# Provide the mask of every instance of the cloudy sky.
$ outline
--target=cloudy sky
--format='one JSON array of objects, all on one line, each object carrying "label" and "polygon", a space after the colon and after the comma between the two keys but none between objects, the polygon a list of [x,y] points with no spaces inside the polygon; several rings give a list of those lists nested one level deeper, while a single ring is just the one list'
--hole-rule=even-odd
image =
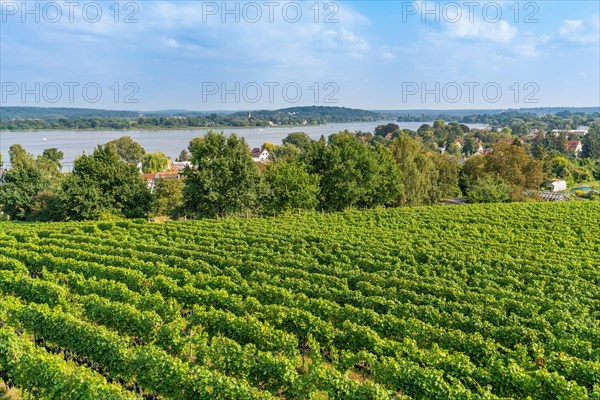
[{"label": "cloudy sky", "polygon": [[0,68],[1,105],[58,106],[146,110],[170,109],[221,110],[271,109],[301,105],[334,105],[372,109],[413,109],[510,108],[550,106],[600,106],[600,1],[468,1],[464,2],[340,1],[325,2],[307,1],[220,1],[54,2],[1,0]]}]

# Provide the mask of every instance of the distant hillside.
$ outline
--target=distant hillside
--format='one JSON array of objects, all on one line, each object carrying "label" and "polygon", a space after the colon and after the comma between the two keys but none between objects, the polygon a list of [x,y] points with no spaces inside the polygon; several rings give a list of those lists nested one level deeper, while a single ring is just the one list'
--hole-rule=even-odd
[{"label": "distant hillside", "polygon": [[180,110],[145,112],[99,110],[66,108],[3,107],[0,116],[0,131],[49,130],[65,129],[74,130],[101,129],[133,130],[138,129],[175,129],[241,127],[264,127],[276,125],[316,125],[337,122],[376,121],[386,117],[384,115],[370,111],[340,107],[295,107],[272,111],[264,110],[259,111],[215,112],[196,112]]},{"label": "distant hillside", "polygon": [[316,119],[331,122],[366,121],[380,119],[381,115],[377,112],[341,107],[314,106],[285,108],[277,110],[209,111],[169,110],[147,111],[126,111],[79,108],[60,108],[6,106],[0,108],[0,120],[29,119],[55,120],[61,118],[75,119],[82,118],[123,118],[128,119],[142,117],[192,117],[216,115],[223,116],[228,115],[234,118],[248,117],[250,111],[253,118],[268,120],[278,123],[285,121],[304,119]]},{"label": "distant hillside", "polygon": [[361,121],[374,121],[384,119],[399,119],[405,121],[431,121],[437,119],[451,120],[458,118],[476,115],[495,115],[505,113],[519,113],[535,115],[577,113],[587,114],[600,112],[600,107],[550,107],[511,109],[478,109],[444,110],[417,109],[413,110],[369,110],[332,106],[303,106],[286,108],[275,110],[255,110],[233,111],[220,110],[210,111],[173,110],[139,111],[132,110],[126,111],[83,108],[0,106],[0,120],[7,121],[18,119],[39,119],[49,121],[65,118],[69,119],[96,118],[132,119],[140,117],[149,118],[229,116],[235,119],[247,118],[250,112],[253,119],[269,121],[279,124],[301,124],[305,119],[309,123],[344,122]]},{"label": "distant hillside", "polygon": [[7,131],[42,130],[68,129],[72,130],[103,129],[133,130],[138,129],[179,129],[202,128],[285,126],[317,125],[331,123],[356,122],[369,122],[394,119],[400,122],[428,122],[440,119],[448,122],[452,121],[467,124],[486,124],[494,127],[511,126],[514,130],[513,121],[524,122],[530,125],[542,127],[538,122],[544,122],[546,127],[566,128],[567,125],[586,125],[600,118],[600,108],[596,107],[531,108],[514,110],[396,110],[372,111],[342,107],[320,106],[305,106],[274,110],[222,111],[205,111],[169,110],[145,112],[71,108],[13,107],[0,107],[0,130]]},{"label": "distant hillside", "polygon": [[186,117],[207,116],[212,114],[217,115],[226,115],[231,114],[235,111],[218,110],[212,111],[201,111],[179,110],[159,110],[157,111],[150,111],[142,112],[144,117]]},{"label": "distant hillside", "polygon": [[[318,123],[335,122],[370,121],[376,121],[382,119],[382,114],[376,112],[359,109],[355,109],[343,107],[323,106],[307,106],[303,107],[293,107],[276,110],[267,110],[251,111],[252,118],[268,120],[278,124],[296,124],[306,122],[310,124]],[[236,112],[230,116],[237,117],[248,116],[248,112]]]},{"label": "distant hillside", "polygon": [[134,111],[105,110],[99,109],[75,108],[61,108],[31,107],[24,107],[2,106],[0,109],[0,120],[25,119],[34,119],[53,120],[61,118],[66,118],[70,119],[79,118],[136,118],[140,116],[140,112]]},{"label": "distant hillside", "polygon": [[489,116],[501,114],[528,114],[536,116],[546,115],[550,114],[554,115],[577,114],[591,114],[600,112],[600,107],[540,107],[538,108],[502,109],[475,109],[443,110],[420,109],[410,110],[372,110],[375,112],[392,116],[400,121],[430,121],[438,119],[449,120],[472,116]]}]

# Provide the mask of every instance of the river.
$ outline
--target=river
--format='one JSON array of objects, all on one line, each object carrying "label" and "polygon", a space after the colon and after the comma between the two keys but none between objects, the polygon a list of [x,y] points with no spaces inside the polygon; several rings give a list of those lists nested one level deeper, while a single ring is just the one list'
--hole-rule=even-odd
[{"label": "river", "polygon": [[[64,152],[64,164],[68,167],[76,157],[84,153],[89,154],[98,144],[102,144],[122,136],[129,136],[143,146],[147,152],[161,151],[174,160],[183,149],[187,147],[191,139],[204,135],[207,129],[197,129],[195,130],[133,130],[129,131],[107,130],[85,131],[36,131],[0,132],[0,152],[3,156],[3,161],[8,162],[8,150],[12,144],[21,144],[30,154],[39,155],[47,148],[57,148]],[[345,130],[354,131],[373,132],[377,125],[392,122],[397,124],[403,129],[417,130],[424,122],[407,122],[380,121],[376,122],[362,122],[332,123],[316,126],[284,127],[254,128],[237,128],[219,129],[226,133],[234,132],[245,138],[250,147],[259,147],[267,141],[278,145],[289,133],[301,131],[307,133],[311,138],[318,139],[322,134],[326,137],[330,134]],[[467,124],[473,128],[484,128],[486,125]]]}]

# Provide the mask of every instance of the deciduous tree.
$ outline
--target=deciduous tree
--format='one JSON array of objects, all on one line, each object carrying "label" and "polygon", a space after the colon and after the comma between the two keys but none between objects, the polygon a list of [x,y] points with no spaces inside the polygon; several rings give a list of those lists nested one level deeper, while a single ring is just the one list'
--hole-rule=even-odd
[{"label": "deciduous tree", "polygon": [[298,162],[276,162],[268,166],[263,173],[263,178],[266,184],[265,186],[266,192],[260,196],[264,204],[264,210],[266,214],[272,214],[286,212],[297,209],[314,210],[318,204],[318,195],[320,190],[319,183],[319,177],[315,174],[311,174],[307,171],[306,166]]},{"label": "deciduous tree", "polygon": [[108,141],[107,145],[113,146],[116,152],[122,160],[130,163],[137,164],[142,161],[145,151],[143,147],[138,143],[134,141],[130,136],[124,136],[120,138],[109,142]]},{"label": "deciduous tree", "polygon": [[430,152],[426,155],[433,163],[432,181],[428,202],[430,204],[434,204],[441,200],[456,197],[460,195],[459,180],[460,165],[458,162],[457,158],[447,154],[442,154]]},{"label": "deciduous tree", "polygon": [[155,184],[153,194],[152,212],[156,216],[167,216],[173,219],[176,219],[183,214],[183,192],[184,184],[183,179],[159,179]]},{"label": "deciduous tree", "polygon": [[312,140],[306,133],[302,132],[294,132],[287,135],[282,141],[283,144],[290,144],[295,146],[301,149],[306,149],[310,144]]},{"label": "deciduous tree", "polygon": [[145,173],[155,173],[164,171],[167,167],[169,162],[168,157],[162,152],[150,152],[152,153],[147,153],[143,156],[142,165],[142,171]]},{"label": "deciduous tree", "polygon": [[472,157],[464,165],[462,172],[461,186],[469,193],[477,182],[486,178],[499,179],[507,183],[511,189],[511,196],[512,200],[522,200],[524,190],[535,190],[539,189],[545,178],[543,171],[543,166],[542,162],[529,156],[526,151],[521,145],[515,144],[497,143],[493,148],[489,155]]},{"label": "deciduous tree", "polygon": [[259,175],[257,165],[253,162],[250,150],[244,139],[232,134],[226,136],[222,133],[210,131],[205,136],[193,139],[188,146],[191,156],[192,168],[186,168],[185,175],[184,199],[186,211],[192,217],[220,217],[230,215],[243,215],[253,213],[257,208],[257,194],[259,183]]},{"label": "deciduous tree", "polygon": [[59,170],[63,168],[62,167],[61,161],[63,160],[64,154],[64,153],[56,148],[48,148],[43,151],[42,157],[46,158],[48,160],[53,162],[57,165]]},{"label": "deciduous tree", "polygon": [[145,217],[150,209],[151,197],[145,182],[141,177],[135,165],[123,161],[117,153],[115,147],[109,144],[102,146],[98,146],[91,155],[83,155],[75,160],[73,172],[66,179],[63,186],[66,210],[69,217],[76,220],[91,219],[97,219],[107,213],[132,218]]},{"label": "deciduous tree", "polygon": [[187,161],[189,161],[189,154],[187,150],[185,149],[184,148],[176,159],[176,161],[182,162]]},{"label": "deciduous tree", "polygon": [[389,123],[385,125],[379,125],[375,128],[374,133],[377,136],[385,136],[390,133],[393,133],[400,130],[399,126],[393,123]]},{"label": "deciduous tree", "polygon": [[390,148],[402,174],[403,182],[403,190],[399,198],[399,205],[406,206],[429,204],[429,194],[431,190],[432,178],[434,167],[433,162],[423,153],[420,143],[406,135],[402,135],[390,142]]},{"label": "deciduous tree", "polygon": [[476,182],[469,191],[467,195],[467,199],[469,203],[487,203],[508,202],[511,197],[511,188],[505,181],[499,178],[495,179],[491,177],[487,177]]},{"label": "deciduous tree", "polygon": [[588,134],[584,136],[582,143],[583,147],[582,152],[582,157],[584,158],[600,160],[600,125],[594,124],[589,127]]},{"label": "deciduous tree", "polygon": [[[4,183],[0,186],[0,203],[4,212],[13,220],[52,220],[43,215],[44,209],[39,197],[40,193],[46,193],[47,197],[51,194],[56,194],[60,189],[61,176],[58,166],[55,162],[43,157],[38,157],[35,161],[32,155],[28,154],[22,146],[17,144],[10,147],[9,151],[11,163],[11,167],[4,175],[3,179]],[[52,202],[53,207],[58,203]]]}]

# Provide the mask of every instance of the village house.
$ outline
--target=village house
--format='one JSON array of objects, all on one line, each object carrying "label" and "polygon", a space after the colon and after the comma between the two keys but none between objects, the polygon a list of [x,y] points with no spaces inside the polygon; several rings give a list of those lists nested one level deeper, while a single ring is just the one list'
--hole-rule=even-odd
[{"label": "village house", "polygon": [[253,161],[258,162],[264,162],[269,160],[270,156],[270,154],[268,150],[259,148],[253,148],[252,153]]},{"label": "village house", "polygon": [[[482,142],[478,142],[478,146],[477,151],[472,155],[482,155],[486,154],[486,151],[481,143]],[[489,150],[488,151],[489,153]]]},{"label": "village house", "polygon": [[581,153],[583,149],[582,142],[578,140],[568,140],[566,150],[569,152],[574,152],[576,156],[580,153]]},{"label": "village house", "polygon": [[159,180],[166,179],[178,179],[181,177],[178,171],[171,170],[169,171],[159,172],[152,174],[153,173],[147,174],[142,174],[142,177],[145,179],[147,186],[151,193],[153,193],[156,184]]},{"label": "village house", "polygon": [[550,182],[549,182],[547,186],[550,191],[553,192],[559,192],[566,191],[567,187],[567,185],[566,181],[562,180],[554,180]]},{"label": "village house", "polygon": [[589,127],[585,126],[580,126],[575,129],[571,130],[565,129],[555,129],[550,132],[557,136],[562,133],[564,133],[568,136],[583,136],[587,135],[588,131],[589,131]]},{"label": "village house", "polygon": [[511,145],[513,144],[515,140],[513,139],[500,139],[499,138],[498,143],[501,143]]},{"label": "village house", "polygon": [[174,161],[176,162],[171,162],[171,169],[173,169],[179,172],[182,172],[185,168],[187,166],[192,167],[192,163],[189,161]]},{"label": "village house", "polygon": [[141,174],[142,178],[146,181],[146,184],[148,189],[152,190],[154,185],[154,179],[156,174],[153,174],[149,173],[151,174]]}]

